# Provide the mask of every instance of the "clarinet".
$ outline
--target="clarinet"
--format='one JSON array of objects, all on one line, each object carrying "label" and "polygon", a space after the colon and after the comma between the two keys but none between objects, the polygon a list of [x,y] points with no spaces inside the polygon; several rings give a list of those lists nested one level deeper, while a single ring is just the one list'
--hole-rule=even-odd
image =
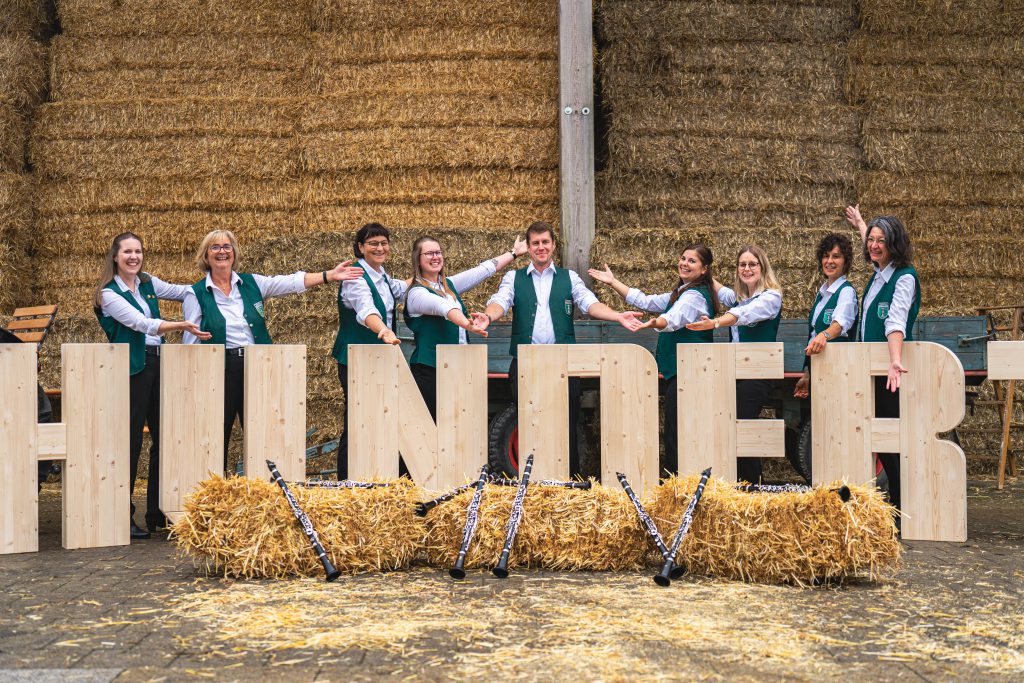
[{"label": "clarinet", "polygon": [[654,577],[654,581],[661,586],[668,586],[671,582],[671,574],[676,556],[682,541],[692,522],[694,511],[702,496],[706,484],[711,472],[711,467],[702,472],[701,478],[693,495],[683,515],[671,548],[660,573]]},{"label": "clarinet", "polygon": [[591,490],[592,486],[592,482],[590,480],[584,481],[568,481],[546,480],[541,480],[535,483],[540,486],[565,488],[575,490]]},{"label": "clarinet", "polygon": [[[745,492],[776,493],[805,493],[815,490],[810,486],[794,484],[775,485],[753,484],[744,484],[736,487],[737,490]],[[847,485],[843,485],[839,487],[830,489],[830,491],[837,493],[843,503],[847,502],[852,498],[852,493]]]},{"label": "clarinet", "polygon": [[489,477],[487,463],[482,468],[478,480],[473,484],[475,491],[467,510],[467,518],[462,541],[455,565],[449,571],[450,576],[455,579],[463,579],[466,575],[464,567],[466,557],[478,520],[478,512],[484,487]]},{"label": "clarinet", "polygon": [[[460,486],[434,499],[416,504],[415,514],[423,518],[431,509],[456,497],[465,491],[475,486],[475,483]],[[570,481],[542,480],[534,483],[539,486],[558,487],[576,490],[592,490],[592,481]],[[518,486],[518,480],[490,475],[487,482],[499,486]],[[378,484],[382,486],[391,484]]]},{"label": "clarinet", "polygon": [[326,574],[326,581],[331,582],[337,579],[341,573],[331,562],[319,540],[318,535],[308,517],[301,509],[276,467],[275,463],[267,459],[266,463],[273,479],[281,489],[294,515],[300,524],[322,564]]},{"label": "clarinet", "polygon": [[[624,489],[628,497],[636,509],[640,520],[645,528],[648,535],[654,542],[664,560],[668,560],[669,550],[664,544],[663,540],[655,524],[646,511],[632,489],[623,473],[616,473],[617,478]],[[684,570],[680,567],[673,567],[671,570],[671,578],[675,579],[680,577]]]},{"label": "clarinet", "polygon": [[509,573],[507,567],[511,548],[518,531],[521,522],[523,511],[523,503],[531,472],[534,457],[531,453],[527,458],[523,472],[521,476],[511,510],[510,517],[506,526],[506,537],[498,564],[492,571],[495,576],[503,579],[508,577]]},{"label": "clarinet", "polygon": [[364,482],[348,480],[333,481],[327,480],[313,480],[315,481],[295,482],[294,485],[304,488],[350,489],[368,489],[392,486],[393,484],[389,482]]},{"label": "clarinet", "polygon": [[425,517],[428,512],[435,507],[456,497],[463,492],[476,485],[475,483],[462,485],[432,500],[416,504],[416,516]]}]

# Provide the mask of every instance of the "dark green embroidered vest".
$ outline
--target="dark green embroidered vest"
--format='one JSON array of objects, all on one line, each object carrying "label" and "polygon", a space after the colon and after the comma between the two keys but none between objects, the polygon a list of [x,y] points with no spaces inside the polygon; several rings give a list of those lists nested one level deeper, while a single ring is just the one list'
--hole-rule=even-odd
[{"label": "dark green embroidered vest", "polygon": [[[410,316],[406,307],[404,311],[404,317],[407,325],[413,332],[415,340],[415,348],[409,359],[409,364],[420,364],[436,368],[436,345],[441,344],[460,344],[460,328],[446,318],[434,315]],[[468,312],[458,292],[450,279],[446,279],[448,287],[454,293],[464,315],[469,316]],[[443,294],[432,288],[419,284],[413,284],[413,288],[418,287],[424,289],[437,296],[443,297]]]},{"label": "dark green embroidered vest", "polygon": [[[238,273],[239,279],[237,286],[243,302],[243,315],[251,330],[256,344],[272,344],[265,322],[264,303],[262,295],[252,275],[245,273]],[[211,339],[201,343],[210,344],[226,344],[226,321],[217,304],[214,295],[206,286],[206,277],[191,286],[203,314],[201,329],[211,333]]]},{"label": "dark green embroidered vest", "polygon": [[[532,337],[538,304],[535,287],[530,276],[527,272],[528,266],[515,271],[511,332],[510,355],[517,359],[517,345],[532,343]],[[568,270],[557,268],[554,272],[548,303],[555,335],[555,343],[562,344],[575,343],[575,334],[572,314],[573,308],[572,286]]]},{"label": "dark green embroidered vest", "polygon": [[[145,334],[131,329],[122,324],[112,317],[104,315],[101,308],[94,306],[94,312],[110,343],[129,343],[130,363],[130,375],[136,375],[144,369],[146,361]],[[158,301],[151,280],[140,281],[139,290],[148,304],[149,312],[142,309],[130,292],[123,291],[113,280],[104,287],[119,295],[148,318],[160,318]]]},{"label": "dark green embroidered vest", "polygon": [[[777,334],[781,319],[781,306],[780,311],[774,318],[758,322],[751,325],[737,326],[738,336],[740,342],[775,342],[777,339]],[[748,302],[764,293],[763,292],[747,300]]]},{"label": "dark green embroidered vest", "polygon": [[[808,320],[809,328],[809,337],[819,334],[829,328],[833,321],[832,315],[839,302],[840,295],[845,288],[853,289],[853,285],[847,280],[830,297],[817,320],[813,318],[814,312],[822,298],[820,289],[811,308]],[[856,318],[845,336],[841,335],[831,340],[831,342],[845,342],[854,341],[858,326]]]},{"label": "dark green embroidered vest", "polygon": [[[331,355],[338,363],[347,365],[347,352],[349,344],[378,344],[383,343],[376,334],[357,320],[356,311],[344,306],[342,299],[342,287],[339,285],[337,301],[339,317],[339,328]],[[383,300],[373,283],[371,277],[364,269],[363,277],[371,293],[373,303],[383,322],[387,324],[387,310]]]},{"label": "dark green embroidered vest", "polygon": [[[683,343],[713,343],[713,330],[699,331],[693,331],[684,328],[671,332],[659,333],[655,355],[659,372],[666,379],[676,376],[676,345]],[[705,284],[694,288],[704,297],[709,315],[714,311],[714,307],[711,293]],[[663,312],[667,313],[671,306]]]},{"label": "dark green embroidered vest", "polygon": [[[905,341],[912,341],[912,331],[919,311],[921,299],[921,291],[919,279],[916,270],[913,266],[907,266],[895,270],[889,280],[883,286],[875,298],[863,313],[861,322],[863,326],[864,342],[886,342],[885,327],[885,321],[888,316],[897,280],[902,276],[908,274],[912,275],[915,285],[915,296],[908,314],[906,325]],[[865,288],[862,302],[866,300],[866,296],[875,278],[879,277],[879,273],[875,272]]]}]

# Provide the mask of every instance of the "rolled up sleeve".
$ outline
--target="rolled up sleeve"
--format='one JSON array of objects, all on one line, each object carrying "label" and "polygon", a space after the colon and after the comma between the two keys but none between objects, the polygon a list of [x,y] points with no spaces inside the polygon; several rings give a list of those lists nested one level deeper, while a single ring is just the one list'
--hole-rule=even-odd
[{"label": "rolled up sleeve", "polygon": [[306,288],[304,282],[306,273],[303,271],[299,271],[288,275],[266,276],[255,274],[253,276],[254,280],[259,288],[263,298],[269,298],[305,292]]},{"label": "rolled up sleeve", "polygon": [[599,302],[597,296],[590,290],[576,273],[570,270],[569,272],[572,289],[572,295],[574,303],[585,316],[593,304]]},{"label": "rolled up sleeve", "polygon": [[745,326],[772,319],[778,315],[781,310],[782,302],[781,294],[774,290],[767,290],[759,296],[752,298],[740,305],[730,308],[728,312],[734,315],[737,319],[736,326]]},{"label": "rolled up sleeve", "polygon": [[885,320],[884,328],[886,337],[895,332],[901,332],[906,338],[908,316],[916,294],[916,283],[912,275],[907,274],[901,276],[896,282],[892,299],[890,305],[888,315]]},{"label": "rolled up sleeve", "polygon": [[661,313],[665,310],[671,297],[671,293],[666,293],[654,295],[648,295],[636,288],[630,288],[627,293],[625,300],[627,305],[652,313]]},{"label": "rolled up sleeve", "polygon": [[512,306],[514,298],[514,285],[515,271],[509,271],[503,276],[497,292],[488,299],[487,305],[495,304],[501,307],[504,316]]}]

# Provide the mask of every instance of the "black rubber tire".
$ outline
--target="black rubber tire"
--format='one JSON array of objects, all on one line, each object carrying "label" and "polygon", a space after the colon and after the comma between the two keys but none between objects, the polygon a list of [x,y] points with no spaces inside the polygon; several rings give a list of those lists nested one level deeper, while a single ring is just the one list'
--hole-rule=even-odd
[{"label": "black rubber tire", "polygon": [[518,419],[516,406],[510,405],[497,413],[490,423],[488,435],[488,464],[492,473],[499,476],[503,475],[510,478],[518,478]]},{"label": "black rubber tire", "polygon": [[800,424],[797,430],[797,441],[795,449],[787,449],[787,458],[798,474],[810,485],[812,477],[812,442],[811,421],[809,417]]}]

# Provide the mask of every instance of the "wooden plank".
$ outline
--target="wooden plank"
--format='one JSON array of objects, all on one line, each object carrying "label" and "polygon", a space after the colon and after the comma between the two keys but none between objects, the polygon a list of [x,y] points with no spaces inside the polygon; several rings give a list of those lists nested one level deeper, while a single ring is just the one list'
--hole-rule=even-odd
[{"label": "wooden plank", "polygon": [[399,449],[398,425],[400,421],[397,399],[399,395],[398,364],[406,364],[401,352],[389,345],[353,345],[349,347],[348,382],[345,394],[348,403],[349,475],[352,479],[397,478]]},{"label": "wooden plank", "polygon": [[33,318],[35,319],[13,320],[9,321],[5,327],[8,331],[31,330],[35,330],[44,329],[50,325],[51,321],[49,318]]},{"label": "wooden plank", "polygon": [[487,461],[488,436],[487,421],[487,348],[482,344],[442,345],[437,347],[437,437],[438,466],[433,488],[444,489],[458,485],[478,474],[481,466]]},{"label": "wooden plank", "polygon": [[585,344],[578,343],[573,345],[568,354],[567,369],[570,376],[583,377],[599,377],[602,371],[603,363],[603,345],[595,343]]},{"label": "wooden plank", "polygon": [[560,164],[561,211],[561,230],[564,237],[563,260],[565,266],[586,276],[595,229],[593,75],[593,36],[591,0],[560,0],[559,4]]},{"label": "wooden plank", "polygon": [[36,344],[42,341],[46,336],[45,332],[19,332],[14,335],[24,343]]},{"label": "wooden plank", "polygon": [[66,460],[67,446],[67,438],[66,425],[62,423],[41,423],[37,425],[38,460]]},{"label": "wooden plank", "polygon": [[773,419],[736,420],[736,457],[785,458],[785,424],[783,420]]},{"label": "wooden plank", "polygon": [[129,351],[127,344],[65,344],[62,348],[62,414],[70,439],[62,479],[64,512],[62,531],[64,547],[69,549],[129,544],[130,491],[129,486]]},{"label": "wooden plank", "polygon": [[736,353],[732,344],[678,344],[677,349],[677,373],[678,465],[680,475],[685,476],[699,472],[711,465],[714,476],[723,478],[727,481],[735,481],[737,476],[736,383]]},{"label": "wooden plank", "polygon": [[[439,474],[438,445],[438,430],[420,393],[407,363],[403,361],[396,364],[395,368],[398,390],[398,420],[399,451],[414,481],[427,488],[437,488],[436,483]],[[397,351],[397,347],[391,346],[390,349]]]},{"label": "wooden plank", "polygon": [[937,344],[925,342],[909,342],[904,345],[902,360],[908,371],[903,378],[900,391],[901,431],[901,504],[905,514],[902,524],[902,537],[907,540],[966,541],[967,536],[966,519],[966,459],[960,447],[948,441],[937,439],[937,433],[954,429],[963,418],[965,410],[963,368],[955,355]]},{"label": "wooden plank", "polygon": [[15,309],[12,315],[16,318],[35,316],[51,316],[55,315],[58,309],[58,305],[40,305],[42,306],[28,307],[22,307]]},{"label": "wooden plank", "polygon": [[988,380],[1009,380],[1024,379],[1024,341],[997,341],[987,343],[988,365]]},{"label": "wooden plank", "polygon": [[874,460],[872,456],[871,424],[874,415],[873,382],[868,366],[869,351],[863,343],[846,343],[842,344],[828,344],[822,353],[811,358],[812,480],[815,485],[828,484],[841,480],[859,484],[867,482],[874,477]]},{"label": "wooden plank", "polygon": [[34,552],[38,550],[38,528],[37,463],[38,455],[37,416],[37,362],[35,348],[21,344],[0,344],[0,377],[3,377],[4,395],[0,405],[0,495],[0,554]]},{"label": "wooden plank", "polygon": [[264,478],[269,475],[266,460],[273,460],[285,481],[306,481],[306,345],[252,345],[246,348],[244,359],[245,382],[243,439],[244,443],[243,471],[248,477]]},{"label": "wooden plank", "polygon": [[784,374],[784,347],[782,342],[773,342],[771,343],[739,343],[731,345],[735,349],[736,361],[736,379],[782,379]]},{"label": "wooden plank", "polygon": [[524,460],[530,453],[534,455],[534,475],[537,479],[550,478],[563,480],[569,478],[568,354],[572,345],[541,345],[529,344],[518,347],[518,411],[520,460]]},{"label": "wooden plank", "polygon": [[870,434],[871,451],[878,453],[897,453],[901,450],[900,431],[900,419],[890,418],[876,418],[871,421]]},{"label": "wooden plank", "polygon": [[650,491],[658,484],[659,448],[657,376],[658,372],[654,358],[641,346],[629,344],[602,344],[601,348],[601,443],[602,463],[601,480],[604,485],[611,487],[617,484],[616,471],[621,469],[641,496],[644,490]]},{"label": "wooden plank", "polygon": [[223,475],[223,455],[224,387],[225,355],[223,345],[193,345],[164,344],[161,351],[160,448],[160,508],[168,517],[183,512],[185,498],[203,481],[214,475]]}]

